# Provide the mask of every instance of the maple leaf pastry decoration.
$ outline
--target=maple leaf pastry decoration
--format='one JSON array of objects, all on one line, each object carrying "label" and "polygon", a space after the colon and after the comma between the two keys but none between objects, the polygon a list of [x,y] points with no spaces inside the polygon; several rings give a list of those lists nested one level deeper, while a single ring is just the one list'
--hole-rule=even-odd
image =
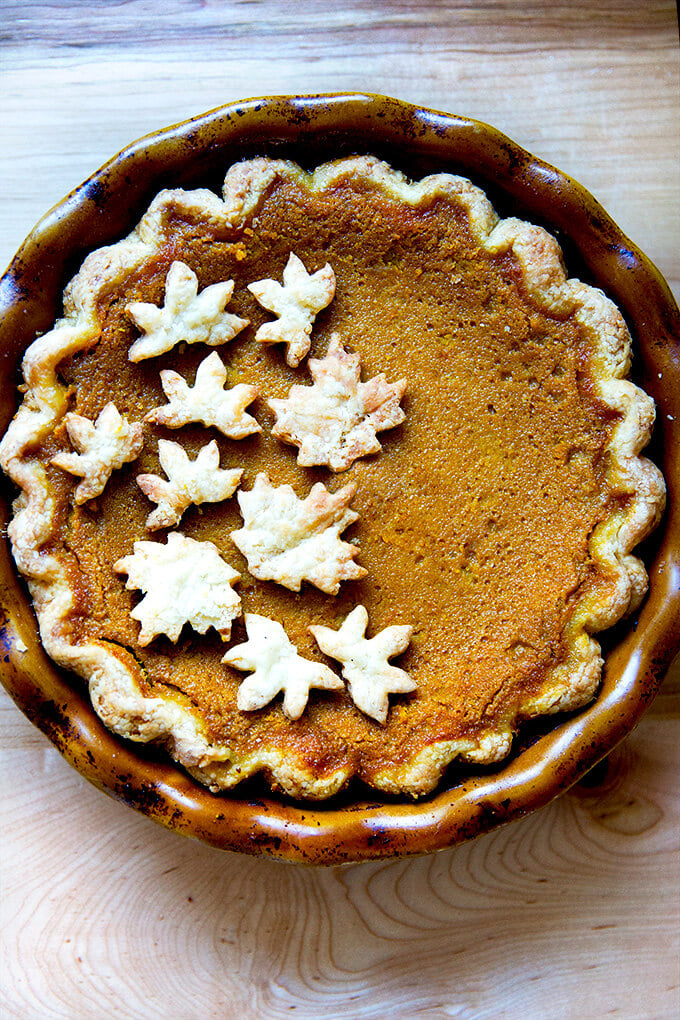
[{"label": "maple leaf pastry decoration", "polygon": [[144,333],[132,345],[128,353],[129,360],[135,363],[167,352],[180,342],[190,344],[202,342],[210,346],[221,345],[233,339],[250,322],[224,310],[233,293],[235,283],[231,280],[209,285],[199,295],[197,275],[182,261],[174,261],[171,266],[166,278],[164,307],[160,308],[153,304],[144,302],[131,302],[126,305],[126,313]]},{"label": "maple leaf pastry decoration", "polygon": [[136,480],[139,487],[150,500],[158,504],[156,509],[149,514],[146,523],[147,530],[176,526],[189,505],[199,505],[205,502],[219,502],[232,496],[239,484],[243,469],[219,469],[219,449],[215,439],[203,446],[193,461],[180,444],[160,438],[158,446],[160,464],[167,476],[167,481],[154,474],[139,474]]},{"label": "maple leaf pastry decoration", "polygon": [[327,655],[341,662],[343,675],[347,681],[350,694],[356,706],[367,715],[381,723],[386,723],[389,706],[388,695],[394,693],[409,693],[415,690],[417,685],[407,672],[389,664],[388,659],[405,650],[411,639],[413,628],[407,625],[395,625],[387,627],[370,639],[364,638],[368,622],[368,613],[363,605],[358,605],[346,618],[338,630],[319,625],[309,626],[310,630],[321,650]]},{"label": "maple leaf pastry decoration", "polygon": [[255,671],[241,683],[237,695],[237,706],[240,711],[252,711],[265,707],[279,692],[284,691],[283,712],[291,720],[299,719],[307,704],[310,689],[341,690],[344,686],[343,681],[327,666],[304,658],[298,655],[296,646],[292,644],[281,624],[266,617],[246,612],[244,616],[248,641],[233,647],[224,655],[222,662],[243,671],[250,670]]},{"label": "maple leaf pastry decoration", "polygon": [[261,343],[270,344],[282,342],[286,344],[286,362],[296,368],[309,351],[312,326],[316,315],[330,304],[335,294],[335,273],[329,263],[313,274],[308,273],[301,259],[291,251],[286,267],[283,271],[283,285],[272,279],[265,279],[248,284],[248,288],[261,306],[277,315],[278,320],[261,325],[254,336]]},{"label": "maple leaf pastry decoration", "polygon": [[154,409],[147,414],[144,420],[176,429],[192,422],[199,422],[207,426],[214,426],[226,436],[233,439],[240,439],[252,434],[261,432],[260,424],[244,410],[258,395],[257,385],[239,384],[225,390],[227,371],[217,352],[213,352],[200,363],[196,373],[194,386],[190,387],[182,376],[173,370],[165,369],[160,372],[162,387],[168,399],[168,404]]},{"label": "maple leaf pastry decoration", "polygon": [[129,574],[125,588],[142,590],[146,596],[129,614],[141,623],[139,644],[146,647],[158,634],[165,634],[171,641],[176,642],[185,623],[189,623],[198,633],[204,634],[213,626],[224,640],[230,639],[232,622],[241,612],[240,598],[231,586],[241,575],[223,560],[218,549],[213,543],[197,541],[173,531],[168,535],[166,544],[149,541],[134,542],[133,553],[118,560],[113,568],[116,572]]},{"label": "maple leaf pastry decoration", "polygon": [[113,471],[137,458],[143,446],[143,427],[141,423],[131,423],[121,415],[113,402],[109,402],[104,407],[94,423],[89,419],[71,411],[64,416],[64,421],[69,438],[77,452],[61,452],[52,457],[51,463],[60,468],[83,479],[75,490],[75,502],[80,505],[102,493]]},{"label": "maple leaf pastry decoration", "polygon": [[286,398],[274,398],[268,401],[277,418],[271,433],[285,442],[299,447],[297,462],[303,466],[326,465],[335,472],[346,470],[356,459],[382,449],[375,433],[399,425],[406,418],[400,402],[406,390],[406,378],[390,385],[382,373],[366,382],[360,382],[360,356],[346,351],[337,334],[333,333],[326,358],[309,360],[313,386],[292,385]]},{"label": "maple leaf pastry decoration", "polygon": [[244,522],[244,527],[232,533],[231,538],[246,558],[250,572],[261,580],[273,580],[290,590],[299,591],[304,579],[328,594],[337,594],[341,581],[361,578],[368,572],[353,561],[359,552],[356,546],[341,539],[340,534],[358,518],[358,514],[348,506],[356,491],[356,485],[351,484],[331,494],[322,483],[315,484],[305,499],[299,499],[290,485],[273,486],[267,474],[259,473],[251,491],[240,491],[237,496]]}]

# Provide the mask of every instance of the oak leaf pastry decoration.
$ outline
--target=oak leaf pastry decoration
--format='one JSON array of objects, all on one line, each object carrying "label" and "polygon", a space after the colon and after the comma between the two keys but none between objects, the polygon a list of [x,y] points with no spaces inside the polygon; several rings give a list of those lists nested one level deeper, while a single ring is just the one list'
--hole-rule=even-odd
[{"label": "oak leaf pastry decoration", "polygon": [[233,294],[234,282],[230,280],[206,286],[199,295],[197,275],[182,261],[174,261],[171,266],[166,278],[164,307],[160,308],[148,302],[131,302],[126,305],[126,313],[144,333],[132,345],[128,353],[129,360],[135,363],[167,352],[180,342],[190,344],[202,342],[215,347],[233,339],[250,321],[223,310]]},{"label": "oak leaf pastry decoration", "polygon": [[406,390],[406,378],[390,385],[382,373],[366,382],[360,382],[360,356],[346,351],[337,334],[333,333],[326,358],[309,360],[309,366],[313,381],[313,386],[292,385],[287,398],[273,398],[267,402],[277,416],[271,433],[285,442],[299,447],[297,462],[302,466],[326,465],[335,472],[346,470],[356,459],[382,450],[376,433],[400,424],[406,417],[400,402]]},{"label": "oak leaf pastry decoration", "polygon": [[342,663],[344,676],[354,703],[362,712],[381,723],[386,723],[389,706],[388,695],[394,693],[409,693],[415,690],[417,685],[407,672],[389,664],[388,659],[405,650],[412,636],[413,628],[407,625],[396,625],[385,628],[369,640],[364,637],[368,622],[368,613],[363,605],[359,605],[347,616],[338,631],[325,626],[315,625],[308,627],[323,653]]},{"label": "oak leaf pastry decoration", "polygon": [[160,438],[158,445],[160,465],[167,476],[167,480],[153,474],[139,474],[136,480],[139,487],[151,501],[158,504],[155,510],[150,513],[146,522],[147,529],[154,530],[177,525],[187,507],[208,502],[219,502],[232,496],[239,484],[243,469],[219,469],[219,449],[215,439],[203,446],[193,461],[180,444]]},{"label": "oak leaf pastry decoration", "polygon": [[356,491],[356,485],[351,484],[331,494],[322,483],[315,484],[305,499],[299,499],[290,485],[273,486],[267,474],[259,473],[251,491],[240,491],[237,496],[245,526],[231,534],[233,541],[246,558],[250,572],[259,579],[272,580],[291,590],[300,591],[302,581],[306,580],[328,594],[337,595],[341,581],[361,578],[368,572],[353,561],[359,551],[356,546],[339,538],[341,533],[358,518],[358,513],[348,507]]},{"label": "oak leaf pastry decoration", "polygon": [[171,641],[176,642],[185,623],[189,623],[198,633],[204,634],[213,626],[224,640],[230,639],[232,620],[241,614],[241,599],[231,586],[241,575],[223,560],[218,549],[213,543],[197,541],[173,531],[168,536],[166,544],[149,541],[135,541],[133,553],[118,560],[114,565],[114,571],[128,574],[126,588],[143,590],[145,597],[129,614],[141,623],[139,644],[146,647],[158,634],[165,634]]},{"label": "oak leaf pastry decoration", "polygon": [[177,428],[193,422],[199,422],[207,426],[215,426],[226,436],[233,439],[240,439],[252,434],[261,432],[260,424],[244,410],[258,396],[258,387],[247,384],[238,384],[225,390],[227,371],[217,352],[213,352],[201,362],[197,369],[194,386],[190,387],[182,376],[173,370],[165,369],[160,372],[162,386],[169,402],[165,405],[154,409],[147,414],[144,420],[171,428]]},{"label": "oak leaf pastry decoration", "polygon": [[291,367],[296,367],[309,351],[312,326],[316,315],[331,303],[335,293],[335,274],[329,263],[313,274],[308,273],[301,259],[291,251],[286,267],[283,271],[283,285],[272,279],[265,279],[248,284],[248,288],[261,306],[277,315],[278,320],[260,325],[254,337],[261,343],[270,344],[282,342],[287,345],[286,360]]},{"label": "oak leaf pastry decoration", "polygon": [[138,456],[143,446],[143,427],[141,423],[131,423],[121,415],[113,402],[109,402],[104,407],[94,423],[89,419],[74,412],[67,413],[63,419],[71,442],[77,452],[60,452],[51,458],[51,463],[60,468],[83,479],[75,490],[75,502],[80,505],[102,493],[113,471],[118,469]]},{"label": "oak leaf pastry decoration", "polygon": [[224,656],[221,661],[240,670],[250,670],[255,671],[241,683],[237,695],[237,708],[242,711],[252,711],[265,707],[279,692],[284,691],[283,712],[291,720],[299,719],[307,704],[310,688],[329,690],[341,690],[344,686],[343,681],[327,666],[304,658],[298,655],[296,646],[292,644],[281,624],[266,617],[250,613],[244,615],[248,641],[233,647]]}]

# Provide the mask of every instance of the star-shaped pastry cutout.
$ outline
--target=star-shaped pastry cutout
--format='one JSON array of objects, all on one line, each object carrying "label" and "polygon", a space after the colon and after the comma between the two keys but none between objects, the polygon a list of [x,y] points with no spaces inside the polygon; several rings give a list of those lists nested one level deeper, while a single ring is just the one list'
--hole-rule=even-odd
[{"label": "star-shaped pastry cutout", "polygon": [[215,440],[202,447],[195,459],[191,460],[181,445],[171,441],[160,439],[158,445],[160,464],[167,476],[167,481],[154,474],[141,474],[137,476],[137,484],[149,499],[159,505],[147,518],[146,527],[150,530],[178,525],[185,509],[192,504],[197,505],[206,502],[218,502],[231,497],[238,486],[243,469],[219,469],[219,448]]},{"label": "star-shaped pastry cutout", "polygon": [[368,614],[364,606],[358,605],[346,618],[339,630],[317,625],[309,628],[321,650],[326,654],[342,663],[344,676],[347,681],[350,694],[355,704],[361,711],[381,723],[385,723],[389,707],[388,695],[394,693],[409,693],[416,689],[416,684],[406,671],[390,665],[388,659],[406,649],[413,633],[413,627],[406,625],[387,627],[372,638],[366,640],[365,633],[368,623]]},{"label": "star-shaped pastry cutout", "polygon": [[162,387],[170,403],[148,412],[144,420],[172,428],[177,428],[192,422],[199,422],[207,426],[215,426],[228,438],[241,439],[251,434],[261,432],[261,427],[253,417],[244,410],[258,396],[258,389],[255,385],[240,384],[224,390],[228,372],[216,351],[201,362],[197,369],[194,386],[190,387],[184,378],[175,371],[166,369],[160,372]]},{"label": "star-shaped pastry cutout", "polygon": [[337,594],[341,581],[364,577],[367,571],[353,561],[359,551],[356,546],[341,539],[340,535],[359,515],[348,506],[356,491],[356,485],[352,484],[331,495],[322,483],[316,483],[304,500],[298,498],[290,485],[273,486],[266,473],[259,473],[252,489],[238,493],[238,499],[244,522],[243,528],[232,533],[232,540],[246,557],[250,572],[259,579],[273,580],[294,591],[299,591],[303,580],[307,580],[328,594]]},{"label": "star-shaped pastry cutout", "polygon": [[265,279],[248,284],[248,288],[255,297],[259,304],[279,317],[277,321],[266,323],[259,327],[254,338],[264,344],[284,342],[287,346],[286,361],[292,367],[296,367],[309,351],[312,325],[317,314],[331,302],[335,293],[335,274],[329,263],[313,274],[309,274],[301,260],[292,251],[283,273],[283,285],[272,279]]},{"label": "star-shaped pastry cutout", "polygon": [[279,692],[284,691],[283,713],[293,721],[302,715],[308,701],[310,688],[330,690],[341,690],[344,686],[342,681],[328,666],[305,659],[297,654],[297,648],[290,641],[284,629],[279,623],[264,616],[246,613],[244,617],[249,641],[231,648],[223,657],[223,662],[240,670],[250,670],[255,671],[241,683],[237,696],[237,708],[242,711],[252,711],[265,707]]},{"label": "star-shaped pastry cutout", "polygon": [[241,575],[222,559],[219,550],[213,543],[196,541],[176,532],[168,534],[167,544],[148,541],[135,541],[133,554],[119,559],[113,566],[114,571],[128,574],[126,588],[143,590],[145,597],[129,614],[141,623],[139,644],[146,647],[158,634],[164,634],[176,643],[184,624],[188,622],[198,633],[204,634],[213,626],[224,640],[230,639],[232,620],[241,614],[240,598],[231,586]]},{"label": "star-shaped pastry cutout", "polygon": [[268,401],[277,418],[271,433],[286,442],[299,447],[298,463],[304,466],[326,465],[336,472],[347,469],[357,458],[382,450],[376,432],[399,425],[406,416],[400,405],[407,384],[405,378],[391,385],[382,373],[365,383],[360,381],[360,357],[345,350],[337,334],[333,334],[326,358],[309,360],[309,367],[314,382],[312,386],[293,385],[286,399],[272,399]]},{"label": "star-shaped pastry cutout", "polygon": [[64,422],[71,442],[77,452],[60,452],[52,458],[51,463],[70,473],[84,478],[75,491],[75,502],[80,505],[102,493],[113,471],[136,458],[143,447],[143,427],[141,423],[131,423],[119,413],[114,403],[109,402],[104,407],[94,423],[89,419],[72,412],[64,415]]},{"label": "star-shaped pastry cutout", "polygon": [[129,361],[136,362],[165,353],[181,342],[190,344],[202,342],[212,346],[220,345],[232,339],[250,322],[224,310],[233,293],[235,283],[231,280],[209,285],[198,295],[198,280],[196,274],[182,261],[174,261],[166,277],[165,300],[163,308],[144,302],[131,302],[126,307],[126,312],[144,334],[133,343],[128,353]]}]

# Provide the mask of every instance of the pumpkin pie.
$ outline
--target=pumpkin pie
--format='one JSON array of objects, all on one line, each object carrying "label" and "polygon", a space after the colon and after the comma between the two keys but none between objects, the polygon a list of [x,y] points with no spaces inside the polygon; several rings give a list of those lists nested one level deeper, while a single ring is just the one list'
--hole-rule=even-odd
[{"label": "pumpkin pie", "polygon": [[603,665],[596,634],[638,606],[647,588],[646,570],[632,551],[654,526],[664,507],[664,482],[657,468],[640,455],[654,424],[654,402],[628,379],[632,343],[621,314],[602,292],[566,275],[557,241],[541,228],[513,218],[500,220],[481,190],[464,178],[439,173],[414,183],[375,158],[356,156],[306,172],[294,164],[262,157],[229,168],[222,193],[173,189],[158,194],[132,235],[90,254],[64,293],[63,317],[27,348],[22,403],[0,446],[0,462],[19,489],[9,530],[15,560],[30,588],[44,646],[56,662],[84,678],[100,719],[123,738],[160,744],[197,779],[218,793],[257,773],[292,797],[327,798],[355,777],[379,790],[416,797],[432,791],[451,762],[491,764],[506,756],[524,719],[580,708],[596,695]]}]

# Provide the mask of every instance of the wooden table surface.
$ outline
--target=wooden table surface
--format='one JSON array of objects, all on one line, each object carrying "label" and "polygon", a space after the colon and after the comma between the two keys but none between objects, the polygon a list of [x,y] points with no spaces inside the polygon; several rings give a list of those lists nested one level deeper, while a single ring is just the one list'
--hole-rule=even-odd
[{"label": "wooden table surface", "polygon": [[[536,813],[462,847],[416,860],[311,870],[217,851],[169,833],[88,786],[2,694],[0,702],[2,799],[0,921],[0,1017],[24,1020],[124,1018],[222,1018],[601,1017],[680,1017],[678,728],[680,672],[677,664],[638,728],[613,752],[598,785],[578,788]],[[229,2],[186,0],[0,2],[0,210],[0,261],[4,266],[38,217],[118,149],[147,132],[233,100],[255,95],[354,90],[378,92],[485,120],[585,184],[680,292],[679,126],[677,20],[674,3],[649,0],[418,3],[411,0]]]}]

